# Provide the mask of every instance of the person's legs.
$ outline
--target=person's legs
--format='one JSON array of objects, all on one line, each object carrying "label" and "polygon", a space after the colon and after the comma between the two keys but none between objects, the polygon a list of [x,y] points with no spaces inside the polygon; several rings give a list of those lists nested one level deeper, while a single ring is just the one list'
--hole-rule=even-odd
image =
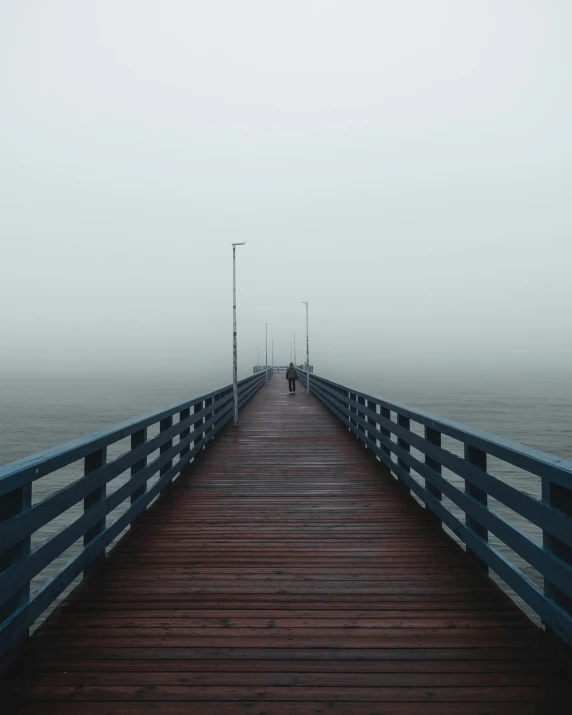
[{"label": "person's legs", "polygon": [[292,390],[294,394],[296,390],[296,381],[294,378],[292,381]]},{"label": "person's legs", "polygon": [[294,380],[289,378],[288,383],[289,381],[289,391],[292,393],[294,390],[295,382]]}]

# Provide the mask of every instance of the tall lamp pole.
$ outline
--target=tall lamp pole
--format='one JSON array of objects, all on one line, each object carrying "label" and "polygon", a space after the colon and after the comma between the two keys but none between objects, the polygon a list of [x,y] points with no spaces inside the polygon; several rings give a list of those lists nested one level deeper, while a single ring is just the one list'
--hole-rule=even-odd
[{"label": "tall lamp pole", "polygon": [[274,368],[273,351],[273,343],[274,341],[272,337],[272,344],[271,342],[272,348],[272,354],[271,352],[272,356],[271,358],[272,362],[272,369]]},{"label": "tall lamp pole", "polygon": [[234,426],[238,427],[238,399],[237,376],[237,334],[236,311],[236,267],[235,254],[236,246],[241,245],[245,245],[245,241],[240,243],[232,243],[233,253],[233,393],[234,415]]},{"label": "tall lamp pole", "polygon": [[268,322],[265,323],[266,331],[266,336],[265,340],[266,344],[266,383],[268,382],[268,347],[267,334]]},{"label": "tall lamp pole", "polygon": [[295,332],[293,335],[293,348],[294,364],[296,367],[296,347],[295,336]]},{"label": "tall lamp pole", "polygon": [[310,391],[310,371],[309,348],[308,325],[308,301],[302,301],[302,303],[306,305],[306,353],[307,351],[306,359],[307,381],[307,393],[311,392]]}]

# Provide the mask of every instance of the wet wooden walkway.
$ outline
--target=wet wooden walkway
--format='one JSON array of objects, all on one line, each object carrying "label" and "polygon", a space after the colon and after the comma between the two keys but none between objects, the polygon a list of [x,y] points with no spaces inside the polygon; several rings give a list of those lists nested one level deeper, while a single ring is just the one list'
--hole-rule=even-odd
[{"label": "wet wooden walkway", "polygon": [[39,636],[32,637],[3,685],[2,702],[9,710],[41,714],[116,715],[141,713],[194,714],[305,715],[324,713],[408,715],[565,713],[571,689],[565,665],[545,637],[442,531],[430,516],[401,488],[315,398],[302,392],[290,397],[283,375],[278,373],[241,413],[241,428],[227,427],[198,461],[134,527],[114,553],[82,586]]}]

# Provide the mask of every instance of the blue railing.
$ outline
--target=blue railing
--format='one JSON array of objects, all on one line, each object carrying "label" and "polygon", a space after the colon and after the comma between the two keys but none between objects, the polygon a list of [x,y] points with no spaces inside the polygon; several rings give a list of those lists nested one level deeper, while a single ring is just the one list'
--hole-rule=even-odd
[{"label": "blue railing", "polygon": [[[465,546],[470,554],[484,570],[490,569],[536,613],[549,630],[571,647],[572,640],[572,462],[412,409],[403,405],[369,395],[311,374],[310,389],[377,457]],[[491,466],[502,472],[503,464],[523,474],[530,484],[526,490],[520,489],[495,476]],[[307,373],[298,370],[300,381],[307,385]],[[534,481],[540,482],[534,497]]]},{"label": "blue railing", "polygon": [[[32,625],[69,586],[88,572],[110,546],[207,444],[231,418],[233,413],[232,385],[154,413],[142,416],[0,468],[0,659],[26,637]],[[38,501],[33,500],[33,490],[44,478],[79,464],[81,471],[74,481],[65,478],[63,486]],[[238,382],[239,407],[243,406],[265,382],[264,372]],[[33,538],[47,527],[50,534],[32,548]],[[120,452],[115,459],[109,459],[110,447]],[[53,572],[42,578],[42,573],[50,567]],[[35,578],[35,591],[31,595],[31,584]],[[68,558],[60,562],[67,551]],[[75,552],[69,557],[70,547]]]}]

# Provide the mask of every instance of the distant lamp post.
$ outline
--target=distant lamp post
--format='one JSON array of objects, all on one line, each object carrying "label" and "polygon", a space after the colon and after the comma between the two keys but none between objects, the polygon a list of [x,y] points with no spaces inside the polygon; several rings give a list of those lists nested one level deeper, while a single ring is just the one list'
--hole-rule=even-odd
[{"label": "distant lamp post", "polygon": [[274,341],[272,337],[271,346],[271,353],[272,371],[274,367],[273,350],[273,343]]},{"label": "distant lamp post", "polygon": [[236,311],[236,265],[235,254],[236,246],[245,245],[246,241],[239,243],[232,243],[233,253],[233,393],[234,415],[234,426],[238,427],[238,399],[237,376],[237,334]]},{"label": "distant lamp post", "polygon": [[296,367],[296,349],[295,332],[293,335],[293,350],[294,364]]},{"label": "distant lamp post", "polygon": [[310,391],[310,371],[309,348],[308,325],[308,301],[302,301],[302,303],[306,305],[306,360],[307,382],[307,393],[311,392]]},{"label": "distant lamp post", "polygon": [[266,344],[266,384],[268,381],[268,345],[267,334],[267,330],[269,323],[267,322],[265,323],[266,331],[266,336],[265,340]]}]

